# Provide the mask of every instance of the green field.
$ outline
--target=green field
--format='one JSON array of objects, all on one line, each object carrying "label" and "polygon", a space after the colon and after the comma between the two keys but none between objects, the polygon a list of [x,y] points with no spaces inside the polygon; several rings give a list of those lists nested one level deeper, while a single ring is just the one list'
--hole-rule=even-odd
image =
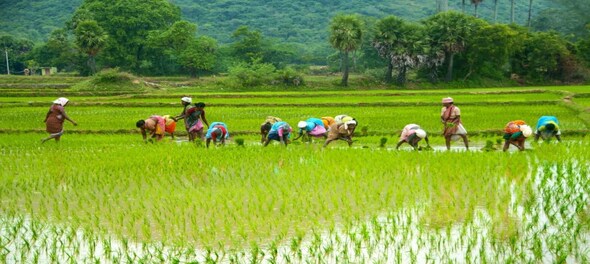
[{"label": "green field", "polygon": [[[590,247],[590,145],[585,141],[590,125],[585,94],[590,88],[581,86],[436,90],[395,90],[299,92],[238,92],[204,93],[197,88],[178,88],[108,96],[91,96],[65,88],[72,103],[65,110],[79,125],[75,127],[67,122],[61,143],[39,143],[45,135],[43,119],[54,97],[40,93],[21,97],[12,95],[30,93],[27,83],[44,84],[61,82],[17,79],[20,88],[0,89],[0,166],[0,262],[5,263],[328,263],[451,263],[459,262],[530,263],[588,263]],[[178,114],[181,110],[180,95],[192,95],[196,100],[207,102],[207,120],[226,122],[234,138],[224,147],[206,148],[202,145],[186,142],[183,132],[177,140],[167,139],[156,144],[145,144],[134,127],[134,122],[153,114]],[[365,136],[358,128],[353,147],[349,149],[344,142],[334,142],[324,150],[321,139],[310,143],[294,142],[286,148],[276,143],[264,148],[259,143],[258,128],[267,115],[279,116],[293,125],[309,117],[333,116],[344,113],[354,116],[368,132]],[[540,115],[556,115],[560,121],[564,142],[527,143],[526,152],[479,151],[487,141],[497,142],[507,121],[522,119],[533,125]],[[451,95],[461,109],[463,122],[470,135],[471,151],[465,152],[459,143],[453,143],[454,151],[441,151],[440,98]],[[435,151],[412,151],[406,144],[399,152],[394,149],[400,130],[408,123],[419,123],[429,132]],[[237,146],[235,138],[245,139],[245,146]],[[388,139],[386,147],[379,147],[381,137]],[[0,79],[0,83],[10,87],[10,81]]]}]

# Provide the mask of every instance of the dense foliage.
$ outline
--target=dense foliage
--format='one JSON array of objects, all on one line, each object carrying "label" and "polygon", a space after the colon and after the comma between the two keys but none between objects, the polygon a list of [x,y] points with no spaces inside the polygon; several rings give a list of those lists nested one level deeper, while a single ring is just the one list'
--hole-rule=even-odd
[{"label": "dense foliage", "polygon": [[[419,2],[412,4],[433,7],[434,11],[424,11],[421,21],[407,13],[394,16],[399,4],[374,3],[370,0],[355,4],[359,11],[352,14],[325,10],[326,6],[349,7],[350,3],[315,5],[306,6],[302,3],[285,5],[269,0],[263,8],[256,3],[231,2],[199,3],[200,8],[211,6],[225,8],[217,20],[199,21],[217,12],[214,7],[205,12],[184,1],[171,2],[167,0],[129,1],[107,1],[85,0],[65,23],[64,27],[52,31],[46,42],[36,44],[15,34],[0,36],[2,48],[10,56],[13,73],[23,73],[25,68],[36,70],[42,66],[57,66],[60,71],[89,75],[105,68],[118,68],[139,75],[188,75],[196,77],[208,74],[229,73],[234,79],[233,83],[249,87],[274,84],[280,75],[287,76],[288,83],[302,84],[301,74],[292,70],[307,71],[309,65],[326,65],[330,72],[342,72],[342,85],[346,87],[349,72],[364,74],[375,82],[393,83],[393,73],[399,86],[411,82],[447,82],[471,80],[485,80],[504,81],[510,78],[522,83],[575,82],[587,80],[589,59],[587,54],[589,39],[586,29],[571,38],[555,32],[534,31],[540,20],[514,19],[518,24],[532,23],[532,27],[495,23],[513,21],[512,16],[506,21],[506,9],[512,15],[512,5],[494,3],[491,19],[485,1],[470,1],[477,11],[471,12],[459,2],[437,1],[431,5]],[[213,21],[220,22],[229,17],[258,15],[260,19],[255,22],[237,19],[235,30],[221,34],[210,31]],[[303,5],[307,11],[322,12],[325,23],[309,18],[309,12],[284,27],[277,16],[294,8],[302,12]],[[589,22],[580,13],[575,0],[560,0],[556,7],[571,11],[573,17],[578,16],[579,23]],[[522,17],[524,13],[533,15],[548,5],[535,2],[536,6],[514,6],[515,17]],[[256,24],[274,18],[279,31],[269,31],[268,27]],[[384,9],[372,12],[362,6],[371,3]],[[288,32],[309,29],[309,35]],[[8,72],[5,63],[0,66],[0,72]],[[558,22],[547,28],[560,28]],[[197,20],[191,13],[200,14]],[[313,21],[313,26],[302,26]],[[583,24],[571,28],[583,28]]]}]

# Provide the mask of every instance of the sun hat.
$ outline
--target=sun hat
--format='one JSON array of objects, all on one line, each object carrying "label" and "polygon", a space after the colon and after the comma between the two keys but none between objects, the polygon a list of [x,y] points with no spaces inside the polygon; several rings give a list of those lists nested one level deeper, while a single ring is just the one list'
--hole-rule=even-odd
[{"label": "sun hat", "polygon": [[453,103],[453,98],[449,97],[444,98],[442,99],[442,103]]},{"label": "sun hat", "polygon": [[532,129],[530,126],[526,125],[521,125],[520,127],[520,131],[522,132],[525,137],[529,137],[533,134]]},{"label": "sun hat", "polygon": [[301,128],[305,128],[307,126],[307,122],[305,121],[301,121],[298,123],[298,127]]},{"label": "sun hat", "polygon": [[424,139],[426,137],[427,133],[422,129],[417,129],[415,133],[416,133],[416,134],[419,138]]},{"label": "sun hat", "polygon": [[182,97],[181,100],[182,102],[191,103],[192,103],[192,98],[188,97]]},{"label": "sun hat", "polygon": [[65,106],[69,101],[70,100],[64,97],[61,97],[53,101],[54,104],[58,104],[62,106]]},{"label": "sun hat", "polygon": [[354,120],[350,120],[344,123],[345,130],[346,129],[348,129],[348,125],[355,125],[358,123]]}]

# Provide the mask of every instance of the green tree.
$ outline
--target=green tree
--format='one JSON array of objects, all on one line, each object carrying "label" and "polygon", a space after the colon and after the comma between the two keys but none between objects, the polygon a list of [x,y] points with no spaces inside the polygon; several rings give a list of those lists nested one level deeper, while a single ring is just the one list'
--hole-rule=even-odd
[{"label": "green tree", "polygon": [[435,15],[424,21],[428,38],[429,38],[431,49],[444,51],[445,56],[445,60],[447,63],[446,76],[445,80],[448,82],[453,79],[453,75],[454,59],[457,54],[462,54],[467,46],[466,40],[470,38],[471,34],[485,23],[483,21],[467,15],[452,11],[441,13]]},{"label": "green tree", "polygon": [[[157,30],[151,31],[148,37],[147,47],[149,50],[149,54],[150,58],[147,60],[155,63],[149,66],[155,68],[151,70],[161,74],[177,73],[180,69],[179,66],[183,66],[187,69],[191,69],[183,64],[187,62],[186,57],[181,58],[181,55],[194,46],[196,41],[197,25],[184,20],[175,21],[171,27],[161,30]],[[191,71],[191,75],[196,74]]]},{"label": "green tree", "polygon": [[176,21],[180,20],[180,9],[167,0],[127,0],[123,1],[115,0],[85,0],[77,10],[69,23],[71,29],[77,28],[77,23],[89,19],[97,21],[98,25],[106,31],[109,37],[100,59],[107,65],[120,67],[121,69],[136,72],[142,72],[142,65],[150,65],[147,45],[150,32],[156,30],[164,30],[171,26]]},{"label": "green tree", "polygon": [[75,42],[80,51],[88,56],[87,64],[90,69],[91,74],[95,75],[96,71],[96,55],[103,49],[106,44],[108,37],[105,31],[100,27],[96,21],[92,20],[86,20],[77,24],[77,26],[74,32],[75,36]]},{"label": "green tree", "polygon": [[362,42],[363,28],[360,18],[356,15],[346,15],[342,14],[334,17],[333,18],[330,24],[330,44],[341,52],[342,58],[342,68],[343,74],[341,83],[344,87],[348,85],[349,67],[349,54],[359,48]]},{"label": "green tree", "polygon": [[46,65],[55,66],[60,70],[70,71],[74,70],[78,55],[73,41],[68,33],[68,31],[62,28],[63,29],[57,29],[52,32],[47,41],[40,52],[41,58],[36,58],[39,62]]},{"label": "green tree", "polygon": [[256,30],[251,30],[246,26],[241,26],[231,35],[234,41],[231,45],[233,50],[232,55],[240,61],[251,62],[256,59],[263,59],[263,37],[261,32]]},{"label": "green tree", "polygon": [[217,57],[217,51],[218,45],[216,40],[210,37],[204,36],[199,38],[198,38],[190,45],[185,49],[180,52],[179,57],[179,63],[184,67],[188,69],[192,77],[197,77],[197,72],[202,71],[208,71],[212,69],[215,65]]},{"label": "green tree", "polygon": [[526,36],[519,49],[515,55],[513,61],[513,66],[514,71],[532,81],[564,80],[564,64],[569,60],[571,53],[568,49],[568,43],[555,32],[529,32]]},{"label": "green tree", "polygon": [[[1,73],[5,73],[12,72],[19,72],[23,71],[26,66],[26,62],[28,54],[33,48],[33,42],[29,40],[25,39],[19,39],[14,37],[10,35],[0,35],[0,51],[2,59],[0,65]],[[8,57],[8,62],[6,61],[6,57]]]},{"label": "green tree", "polygon": [[[586,38],[579,41],[578,41],[577,45],[578,49],[578,54],[581,59],[585,63],[586,67],[590,67],[590,37],[586,37]],[[590,31],[590,25],[587,26],[587,31]]]},{"label": "green tree", "polygon": [[474,33],[469,41],[470,45],[466,48],[467,66],[466,78],[472,75],[496,79],[498,80],[507,77],[507,74],[510,70],[509,66],[510,58],[515,53],[516,42],[519,41],[518,33],[509,26],[502,24],[496,24],[494,25],[486,25],[482,27]]},{"label": "green tree", "polygon": [[374,38],[373,45],[381,56],[387,60],[388,65],[385,77],[385,81],[389,83],[392,81],[392,72],[394,68],[398,69],[397,83],[403,85],[406,81],[407,70],[419,66],[420,57],[425,54],[427,48],[424,41],[423,29],[417,24],[408,23],[397,17],[393,16],[389,16],[376,23],[377,31]]}]

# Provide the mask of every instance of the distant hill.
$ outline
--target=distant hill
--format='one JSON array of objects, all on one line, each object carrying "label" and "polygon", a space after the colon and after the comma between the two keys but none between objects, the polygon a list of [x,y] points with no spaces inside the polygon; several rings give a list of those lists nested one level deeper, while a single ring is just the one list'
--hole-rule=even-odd
[{"label": "distant hill", "polygon": [[[419,20],[434,14],[436,10],[436,0],[397,0],[393,1],[361,0],[348,0],[344,1],[328,0],[221,0],[214,1],[198,0],[170,0],[181,8],[184,19],[197,23],[199,30],[199,34],[211,36],[223,43],[230,42],[231,33],[243,24],[254,30],[259,30],[267,37],[272,37],[282,41],[313,45],[324,44],[327,40],[329,20],[337,13],[354,13],[379,18],[389,15],[395,15],[410,20]],[[32,0],[1,0],[0,5],[0,31],[35,41],[44,41],[52,30],[62,27],[83,0],[46,0],[42,1]],[[528,1],[516,0],[516,18],[517,24],[525,24],[528,16]],[[510,19],[510,0],[501,0],[498,9],[498,22],[507,23]],[[493,0],[488,0],[481,3],[478,10],[479,16],[489,21],[493,20]],[[551,0],[534,0],[534,14],[551,7]],[[449,1],[449,9],[461,10],[461,0]],[[473,13],[473,7],[469,3],[466,7],[466,12]]]}]

